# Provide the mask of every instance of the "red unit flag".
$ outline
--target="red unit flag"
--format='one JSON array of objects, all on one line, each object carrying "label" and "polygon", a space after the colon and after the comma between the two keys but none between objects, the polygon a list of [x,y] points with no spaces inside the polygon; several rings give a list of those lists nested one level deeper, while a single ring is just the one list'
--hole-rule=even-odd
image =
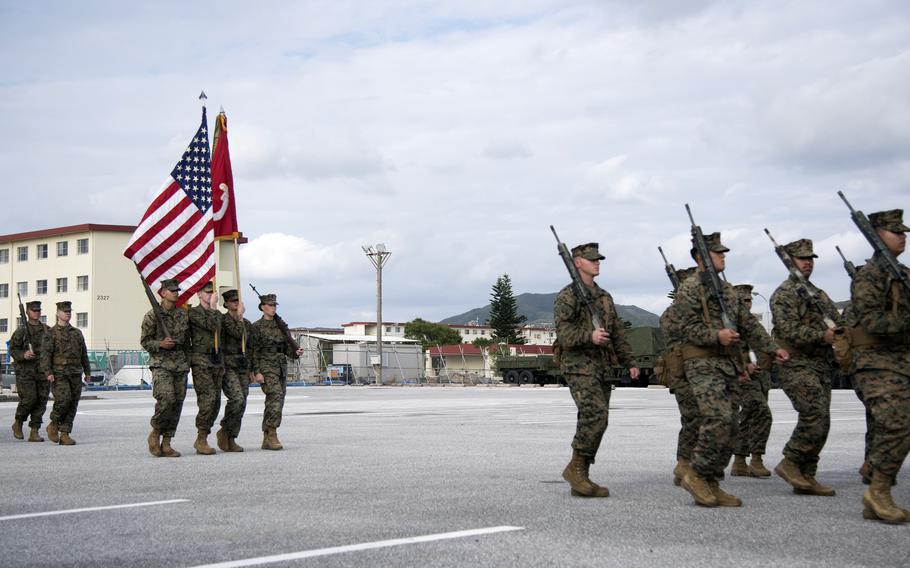
[{"label": "red unit flag", "polygon": [[214,229],[214,235],[216,239],[233,239],[239,236],[236,212],[236,202],[234,198],[234,188],[227,133],[226,116],[223,112],[218,115],[213,140],[212,171],[212,202]]}]

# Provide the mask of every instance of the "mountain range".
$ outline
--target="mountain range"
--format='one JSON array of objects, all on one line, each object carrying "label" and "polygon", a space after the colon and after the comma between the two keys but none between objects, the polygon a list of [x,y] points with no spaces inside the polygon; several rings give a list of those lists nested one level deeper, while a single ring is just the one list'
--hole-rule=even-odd
[{"label": "mountain range", "polygon": [[[515,296],[517,302],[519,314],[527,317],[527,324],[544,327],[553,325],[553,306],[557,293],[523,293]],[[633,305],[628,306],[616,305],[618,315],[624,320],[630,322],[633,327],[648,326],[659,327],[659,316]],[[440,323],[448,324],[463,325],[474,322],[480,325],[486,324],[489,319],[491,306],[488,304],[483,307],[470,310],[466,312],[443,319]]]}]

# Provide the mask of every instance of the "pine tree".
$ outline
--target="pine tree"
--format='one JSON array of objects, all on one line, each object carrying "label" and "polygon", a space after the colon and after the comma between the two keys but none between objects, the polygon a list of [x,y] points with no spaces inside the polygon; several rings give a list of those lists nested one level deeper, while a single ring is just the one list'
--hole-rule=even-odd
[{"label": "pine tree", "polygon": [[521,326],[525,323],[527,318],[523,315],[519,315],[517,301],[513,294],[510,277],[506,273],[498,278],[492,289],[490,306],[491,305],[489,324],[492,329],[493,340],[502,343],[522,344],[526,342],[520,332]]}]

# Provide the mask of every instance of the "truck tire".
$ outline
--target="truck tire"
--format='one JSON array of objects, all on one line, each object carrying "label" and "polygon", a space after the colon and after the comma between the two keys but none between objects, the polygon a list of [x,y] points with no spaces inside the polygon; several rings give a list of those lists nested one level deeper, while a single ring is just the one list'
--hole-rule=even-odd
[{"label": "truck tire", "polygon": [[503,377],[505,382],[510,384],[514,384],[518,382],[519,376],[518,371],[514,370],[510,370],[505,373]]},{"label": "truck tire", "polygon": [[535,381],[534,373],[529,370],[522,370],[518,377],[519,384],[529,384]]}]

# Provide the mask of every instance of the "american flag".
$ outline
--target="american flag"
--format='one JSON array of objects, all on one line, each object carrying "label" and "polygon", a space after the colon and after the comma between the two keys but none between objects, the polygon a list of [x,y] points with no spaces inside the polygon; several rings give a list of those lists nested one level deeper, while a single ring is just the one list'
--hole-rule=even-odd
[{"label": "american flag", "polygon": [[134,261],[143,277],[153,290],[158,290],[161,279],[176,278],[180,283],[181,290],[177,304],[183,304],[206,283],[212,280],[215,271],[212,211],[211,167],[206,112],[203,106],[201,125],[183,155],[146,211],[123,254]]}]

